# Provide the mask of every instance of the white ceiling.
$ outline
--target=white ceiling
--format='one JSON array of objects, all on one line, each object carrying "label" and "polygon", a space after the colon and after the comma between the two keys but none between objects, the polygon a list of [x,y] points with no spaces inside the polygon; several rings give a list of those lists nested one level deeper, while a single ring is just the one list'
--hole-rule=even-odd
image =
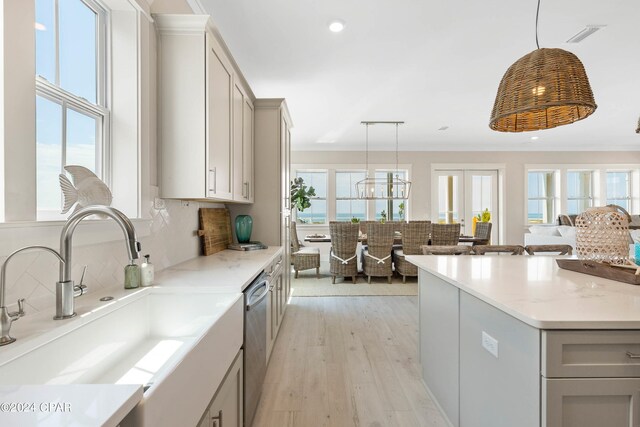
[{"label": "white ceiling", "polygon": [[[540,138],[532,142],[533,133],[508,134],[490,131],[488,121],[499,81],[509,65],[535,48],[534,32],[536,0],[435,1],[431,0],[199,0],[217,26],[257,97],[285,97],[294,121],[294,150],[363,150],[365,132],[361,120],[403,120],[407,123],[400,129],[400,150],[640,150],[640,135],[634,133],[640,112],[640,0],[542,0],[539,35],[541,47],[559,47],[573,52],[583,61],[599,108],[592,116],[574,124],[535,133]],[[393,126],[378,126],[370,129],[370,145],[373,150],[393,149]],[[578,45],[564,42],[589,24],[608,25]],[[337,34],[328,31],[328,22],[337,18],[346,22],[346,30]],[[447,131],[438,131],[441,126],[450,126]]]}]

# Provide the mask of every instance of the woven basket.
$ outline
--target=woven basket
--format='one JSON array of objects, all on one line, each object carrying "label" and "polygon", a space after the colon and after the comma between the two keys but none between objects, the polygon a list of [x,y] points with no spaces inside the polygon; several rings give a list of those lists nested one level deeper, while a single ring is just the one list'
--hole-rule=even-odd
[{"label": "woven basket", "polygon": [[581,214],[576,219],[576,252],[580,259],[617,264],[625,264],[629,257],[629,241],[628,220],[623,214],[613,211],[609,208],[593,208]]}]

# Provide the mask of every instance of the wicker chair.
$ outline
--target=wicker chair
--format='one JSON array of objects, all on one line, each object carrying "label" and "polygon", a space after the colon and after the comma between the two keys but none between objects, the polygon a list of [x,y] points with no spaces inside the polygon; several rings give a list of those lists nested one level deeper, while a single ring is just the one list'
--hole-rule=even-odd
[{"label": "wicker chair", "polygon": [[406,283],[406,276],[416,277],[418,274],[418,268],[413,264],[405,260],[405,255],[417,255],[422,254],[421,246],[428,243],[431,226],[430,222],[426,221],[412,222],[403,224],[402,231],[402,249],[394,249],[393,254],[395,269],[402,277],[403,283]]},{"label": "wicker chair", "polygon": [[332,284],[335,284],[335,277],[351,277],[353,283],[356,283],[356,278],[358,270],[357,255],[356,250],[358,242],[358,233],[359,227],[358,223],[330,221],[329,226],[332,246],[330,253],[330,273],[332,277]]},{"label": "wicker chair", "polygon": [[512,255],[523,255],[525,248],[520,245],[476,245],[472,247],[472,252],[477,255],[484,255],[487,253],[495,253],[499,254],[502,253],[506,253]]},{"label": "wicker chair", "polygon": [[368,243],[368,248],[363,251],[363,259],[362,259],[364,274],[368,276],[368,283],[371,283],[371,276],[381,277],[386,276],[388,279],[388,283],[391,283],[391,278],[393,273],[392,266],[392,249],[394,238],[394,224],[388,223],[373,223],[368,225],[367,231]]},{"label": "wicker chair", "polygon": [[474,238],[479,239],[483,239],[478,242],[474,242],[473,245],[489,245],[491,236],[492,227],[492,223],[488,222],[477,222],[474,234]]},{"label": "wicker chair", "polygon": [[534,255],[537,253],[544,253],[558,255],[572,255],[573,249],[571,245],[561,244],[556,245],[531,245],[525,246],[526,252],[530,255]]},{"label": "wicker chair", "polygon": [[298,278],[299,271],[315,268],[316,270],[316,277],[319,278],[320,256],[320,250],[316,247],[306,247],[300,244],[298,239],[296,225],[295,221],[292,221],[291,232],[291,246],[292,250],[291,257],[291,263],[293,264],[295,273],[295,278]]},{"label": "wicker chair", "polygon": [[441,224],[433,223],[431,229],[431,244],[439,246],[452,245],[458,245],[459,241],[460,231],[460,223],[452,224]]},{"label": "wicker chair", "polygon": [[467,245],[424,245],[421,247],[423,255],[467,255],[471,254],[472,247]]}]

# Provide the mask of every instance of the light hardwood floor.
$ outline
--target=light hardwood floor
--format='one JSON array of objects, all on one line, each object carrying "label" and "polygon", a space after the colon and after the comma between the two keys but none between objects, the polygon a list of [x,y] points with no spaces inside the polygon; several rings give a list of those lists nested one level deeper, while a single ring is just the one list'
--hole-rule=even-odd
[{"label": "light hardwood floor", "polygon": [[252,427],[386,426],[447,426],[422,384],[417,351],[418,309],[416,296],[360,296],[356,297],[293,297],[288,308],[270,360],[260,403]]}]

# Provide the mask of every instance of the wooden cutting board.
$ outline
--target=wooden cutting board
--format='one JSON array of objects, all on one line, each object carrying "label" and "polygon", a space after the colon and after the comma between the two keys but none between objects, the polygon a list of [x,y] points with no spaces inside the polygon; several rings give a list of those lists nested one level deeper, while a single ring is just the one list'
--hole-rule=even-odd
[{"label": "wooden cutting board", "polygon": [[232,238],[230,216],[228,209],[224,208],[199,208],[199,225],[198,236],[200,236],[202,247],[202,251],[205,256],[211,255],[226,249],[228,245],[232,243]]}]

